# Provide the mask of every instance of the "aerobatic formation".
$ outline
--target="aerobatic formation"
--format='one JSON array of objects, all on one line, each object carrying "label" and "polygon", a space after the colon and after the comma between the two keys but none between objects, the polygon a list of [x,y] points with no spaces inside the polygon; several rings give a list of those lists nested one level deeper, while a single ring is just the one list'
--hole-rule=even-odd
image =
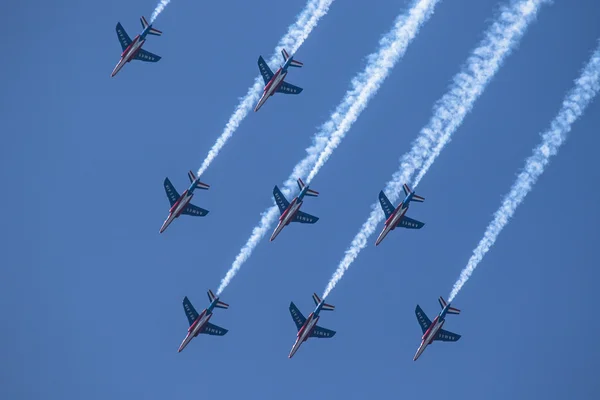
[{"label": "aerobatic formation", "polygon": [[[406,215],[411,202],[425,202],[409,186],[408,181],[417,173],[412,185],[417,186],[485,87],[534,19],[539,9],[547,0],[507,0],[479,47],[474,50],[448,94],[436,103],[432,120],[415,141],[410,152],[402,158],[401,169],[378,195],[379,207],[375,208],[348,250],[340,265],[332,277],[322,297],[312,294],[316,308],[306,318],[292,301],[288,307],[298,333],[287,358],[292,358],[308,338],[333,338],[337,332],[317,325],[321,311],[332,311],[336,308],[324,301],[366,244],[366,239],[375,231],[377,224],[385,219],[382,229],[373,246],[378,246],[396,227],[420,230],[425,224]],[[398,17],[392,30],[381,40],[379,49],[369,57],[369,66],[352,81],[353,87],[332,116],[332,124],[318,133],[314,142],[319,143],[309,150],[309,156],[298,164],[282,190],[276,185],[273,190],[275,206],[266,213],[222,282],[216,295],[208,289],[209,306],[199,314],[186,295],[183,300],[183,307],[189,323],[187,334],[179,347],[179,353],[199,334],[223,336],[229,331],[209,322],[215,308],[226,309],[230,306],[219,299],[220,294],[267,231],[279,213],[278,222],[270,237],[271,242],[292,222],[315,224],[319,218],[300,210],[306,197],[318,197],[319,193],[308,186],[337,146],[418,31],[420,26],[428,20],[439,0],[413,0],[410,8]],[[448,314],[459,314],[460,310],[451,306],[453,300],[532,186],[551,156],[555,154],[575,121],[600,89],[600,45],[564,102],[561,111],[526,164],[526,172],[520,175],[461,276],[454,286],[448,302],[439,297],[441,312],[431,321],[420,306],[416,305],[415,314],[422,331],[421,342],[412,360],[417,360],[434,341],[457,342],[462,336],[443,329]],[[210,212],[190,203],[196,189],[209,190],[209,185],[200,181],[200,177],[256,101],[253,111],[257,112],[274,93],[299,94],[304,90],[285,81],[290,67],[300,68],[304,66],[285,47],[295,52],[326,13],[333,0],[310,0],[276,50],[284,62],[274,73],[261,55],[257,60],[262,84],[259,79],[236,109],[225,131],[211,150],[198,173],[188,172],[190,186],[180,195],[167,177],[163,183],[170,206],[168,216],[160,228],[162,234],[179,215],[205,216]],[[117,37],[122,49],[121,57],[111,74],[112,78],[131,60],[158,62],[161,57],[142,49],[148,35],[159,36],[163,33],[151,26],[170,1],[162,0],[157,6],[149,23],[141,16],[142,32],[132,40],[119,22],[116,27]],[[404,199],[394,208],[394,204],[403,191]],[[296,182],[299,192],[292,199]]]}]

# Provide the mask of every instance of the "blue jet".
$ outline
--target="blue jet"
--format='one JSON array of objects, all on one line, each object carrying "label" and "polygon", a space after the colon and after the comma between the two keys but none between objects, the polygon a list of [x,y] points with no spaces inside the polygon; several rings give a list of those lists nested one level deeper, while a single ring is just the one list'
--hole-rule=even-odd
[{"label": "blue jet", "polygon": [[416,361],[428,345],[437,340],[440,341],[449,341],[454,342],[460,339],[461,335],[460,335],[441,329],[445,322],[446,314],[460,314],[460,310],[452,307],[449,302],[448,305],[443,298],[439,296],[439,302],[442,310],[432,323],[419,305],[417,305],[415,311],[417,319],[423,331],[422,341],[415,355],[413,360]]},{"label": "blue jet", "polygon": [[165,178],[164,183],[164,187],[171,206],[168,217],[167,218],[160,229],[161,234],[170,224],[174,219],[179,217],[182,214],[194,216],[203,216],[207,215],[209,211],[191,204],[189,204],[194,194],[194,189],[199,189],[208,190],[210,186],[200,181],[198,177],[190,170],[188,174],[191,185],[180,196],[168,178]]},{"label": "blue jet", "polygon": [[274,74],[271,70],[261,55],[259,58],[258,63],[260,72],[264,80],[265,86],[263,94],[259,100],[254,110],[256,112],[259,110],[269,97],[274,95],[277,92],[287,94],[299,94],[303,89],[285,82],[284,79],[288,72],[288,68],[291,67],[301,68],[304,64],[296,60],[292,57],[291,58],[284,48],[281,52],[285,63]]},{"label": "blue jet", "polygon": [[326,303],[315,292],[313,295],[313,299],[316,305],[315,310],[306,319],[292,301],[290,304],[289,309],[298,330],[296,342],[294,344],[289,354],[288,358],[291,358],[299,348],[302,343],[306,341],[309,337],[324,338],[330,338],[334,336],[336,332],[331,330],[320,327],[316,325],[320,317],[319,315],[320,311],[332,311],[336,308],[334,306]]},{"label": "blue jet", "polygon": [[375,244],[377,246],[386,236],[389,232],[399,226],[412,229],[419,229],[423,227],[424,223],[412,219],[405,216],[411,201],[418,202],[423,202],[425,198],[415,194],[415,192],[411,191],[408,185],[404,183],[403,188],[406,197],[395,209],[383,191],[380,191],[379,196],[379,200],[382,208],[385,214],[386,219],[384,228],[378,237]]},{"label": "blue jet", "polygon": [[274,197],[281,214],[279,220],[279,222],[272,235],[269,241],[273,241],[283,228],[291,222],[296,222],[313,224],[317,222],[319,218],[303,212],[299,210],[303,202],[304,196],[314,197],[318,197],[319,193],[311,189],[299,178],[297,183],[301,191],[299,195],[293,199],[291,203],[287,201],[287,200],[283,194],[277,186],[274,187],[273,192]]},{"label": "blue jet", "polygon": [[162,32],[153,28],[146,20],[143,16],[140,19],[143,29],[142,34],[137,35],[132,41],[120,23],[117,24],[116,29],[117,35],[123,51],[120,60],[112,72],[111,77],[114,77],[121,69],[125,64],[135,59],[148,62],[155,62],[160,61],[161,57],[142,49],[142,47],[146,40],[147,34],[159,36],[162,35]]},{"label": "blue jet", "polygon": [[213,314],[214,308],[220,308],[227,309],[229,305],[220,301],[218,297],[209,289],[208,294],[210,305],[199,314],[198,314],[186,295],[183,300],[183,306],[190,325],[186,336],[179,348],[178,352],[181,352],[194,337],[201,333],[211,335],[222,336],[226,334],[228,330],[212,324],[209,321]]}]

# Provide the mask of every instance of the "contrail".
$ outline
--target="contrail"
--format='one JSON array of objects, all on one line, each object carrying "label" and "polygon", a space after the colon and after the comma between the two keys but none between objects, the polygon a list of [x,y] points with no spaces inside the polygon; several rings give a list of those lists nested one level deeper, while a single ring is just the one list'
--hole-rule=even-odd
[{"label": "contrail", "polygon": [[499,208],[495,213],[492,221],[488,226],[483,237],[475,249],[466,266],[462,271],[459,278],[454,285],[449,297],[449,302],[453,300],[495,242],[502,229],[506,226],[518,207],[532,188],[548,164],[551,156],[556,155],[560,147],[565,141],[573,123],[583,114],[586,108],[600,89],[600,43],[579,78],[575,81],[575,85],[567,95],[558,114],[551,123],[549,130],[542,134],[542,142],[533,150],[533,154],[526,160],[524,169],[518,176]]},{"label": "contrail", "polygon": [[[296,22],[289,27],[287,32],[280,40],[275,50],[274,54],[268,62],[268,64],[273,65],[279,60],[281,49],[285,48],[291,55],[295,54],[300,47],[304,42],[320,20],[328,11],[330,6],[334,0],[309,0],[307,4],[297,17]],[[208,153],[197,173],[198,177],[203,174],[217,156],[226,143],[231,137],[258,99],[264,84],[261,76],[259,75],[244,97],[242,97],[234,112],[227,123],[225,128]]]},{"label": "contrail", "polygon": [[170,2],[172,0],[160,0],[152,14],[150,20],[150,24],[151,24],[155,21],[158,16],[165,8]]},{"label": "contrail", "polygon": [[[420,28],[432,15],[436,4],[442,0],[413,0],[411,7],[407,12],[398,16],[391,31],[384,35],[380,41],[378,50],[367,57],[367,64],[364,70],[352,79],[351,86],[336,109],[313,137],[313,145],[307,149],[307,156],[295,166],[293,172],[285,183],[282,191],[288,198],[295,188],[296,178],[309,175],[305,183],[310,183],[316,174],[365,108],[393,67],[405,53],[408,46],[418,33]],[[250,237],[236,258],[230,269],[222,280],[217,293],[222,292],[236,274],[278,216],[278,210],[276,206],[272,206],[264,212],[258,225],[254,228]]]},{"label": "contrail", "polygon": [[[386,184],[385,191],[391,201],[395,202],[404,183],[408,183],[417,169],[422,168],[414,184],[415,188],[464,119],[506,58],[510,54],[524,34],[530,22],[534,20],[539,8],[546,0],[514,0],[502,8],[496,20],[488,29],[478,47],[474,49],[459,73],[454,78],[448,92],[434,105],[433,116],[414,141],[411,150],[401,158],[399,170],[394,173],[391,180]],[[374,203],[369,217],[354,238],[326,287],[322,297],[325,298],[342,278],[346,271],[366,245],[368,239],[374,232],[378,224],[385,218],[378,203]]]}]

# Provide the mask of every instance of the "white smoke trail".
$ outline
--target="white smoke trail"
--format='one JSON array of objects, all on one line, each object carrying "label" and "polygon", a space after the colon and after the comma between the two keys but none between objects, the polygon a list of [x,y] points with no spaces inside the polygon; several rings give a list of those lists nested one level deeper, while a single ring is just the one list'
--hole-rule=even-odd
[{"label": "white smoke trail", "polygon": [[[285,183],[282,191],[288,198],[295,188],[296,178],[308,175],[305,183],[309,184],[319,170],[365,108],[393,67],[404,54],[409,44],[418,33],[420,28],[431,16],[436,4],[441,0],[414,0],[408,12],[402,14],[397,18],[391,31],[384,35],[379,44],[379,49],[374,53],[368,56],[366,69],[352,79],[351,87],[346,93],[328,121],[323,124],[313,138],[313,145],[306,150],[308,155],[295,166],[293,172]],[[259,223],[254,229],[250,237],[236,258],[230,269],[221,282],[218,293],[222,292],[239,270],[244,262],[249,258],[253,250],[264,236],[277,217],[278,209],[274,206],[262,213],[262,217]],[[324,152],[328,155],[323,157]]]},{"label": "white smoke trail", "polygon": [[[334,0],[309,0],[307,4],[297,17],[296,22],[289,27],[287,33],[280,39],[279,43],[276,47],[274,54],[268,62],[269,66],[275,64],[280,58],[281,50],[285,48],[291,55],[294,55],[307,38],[312,31],[317,25],[319,21],[328,11],[330,6]],[[201,166],[197,172],[197,176],[201,176],[206,170],[217,156],[226,143],[231,137],[258,99],[261,91],[264,86],[262,77],[259,75],[244,97],[242,97],[234,112],[227,123],[225,128],[208,153]]]},{"label": "white smoke trail", "polygon": [[153,23],[161,12],[165,9],[165,7],[169,4],[171,0],[160,0],[152,14],[150,20],[150,24],[154,24]]},{"label": "white smoke trail", "polygon": [[502,229],[506,226],[516,210],[541,175],[548,164],[551,156],[556,155],[560,147],[565,141],[573,123],[583,114],[586,108],[600,89],[600,45],[595,51],[579,78],[575,82],[575,86],[567,95],[558,114],[550,125],[550,129],[542,134],[542,142],[534,150],[532,155],[526,160],[524,169],[518,176],[487,228],[483,237],[475,249],[466,266],[462,271],[459,278],[454,285],[449,297],[449,302],[453,300],[495,242]]},{"label": "white smoke trail", "polygon": [[[415,187],[459,126],[502,64],[506,57],[510,54],[524,34],[528,25],[535,17],[541,4],[548,0],[523,0],[521,1],[511,1],[508,5],[501,8],[499,16],[486,32],[478,47],[474,49],[459,73],[455,76],[448,92],[435,104],[432,118],[419,134],[413,143],[411,150],[402,157],[399,170],[394,173],[384,190],[392,202],[396,201],[404,183],[408,183],[416,170],[422,168],[415,182]],[[326,298],[339,281],[367,243],[367,239],[373,234],[378,224],[385,218],[378,203],[374,203],[369,217],[353,240],[326,287],[322,298]]]}]

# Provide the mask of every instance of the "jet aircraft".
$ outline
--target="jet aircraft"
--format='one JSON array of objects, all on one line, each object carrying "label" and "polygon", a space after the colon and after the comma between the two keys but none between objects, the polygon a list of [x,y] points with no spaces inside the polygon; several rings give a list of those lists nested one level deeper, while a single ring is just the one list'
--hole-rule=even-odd
[{"label": "jet aircraft", "polygon": [[188,345],[190,341],[200,333],[212,335],[222,336],[226,334],[228,330],[212,324],[208,322],[212,316],[214,307],[219,308],[227,309],[229,305],[220,301],[210,289],[208,294],[210,305],[199,314],[196,311],[187,296],[183,298],[183,306],[190,325],[186,336],[177,351],[180,352]]},{"label": "jet aircraft", "polygon": [[423,331],[422,341],[415,355],[413,360],[416,361],[428,345],[432,344],[433,341],[449,341],[454,342],[460,339],[461,335],[456,334],[442,329],[445,322],[446,314],[460,314],[460,310],[455,308],[451,307],[450,303],[447,304],[444,299],[440,296],[439,301],[442,310],[432,323],[419,305],[417,305],[415,311],[417,319]]},{"label": "jet aircraft", "polygon": [[125,64],[135,59],[148,62],[155,62],[160,61],[161,57],[142,49],[142,47],[146,40],[147,34],[159,36],[162,35],[162,32],[153,28],[146,20],[143,16],[140,19],[143,29],[143,31],[132,40],[130,38],[120,23],[117,23],[116,28],[117,35],[123,51],[121,55],[121,59],[115,67],[111,75],[112,78],[118,73]]},{"label": "jet aircraft", "polygon": [[259,100],[254,110],[256,112],[259,110],[269,97],[274,95],[276,92],[288,94],[299,94],[303,89],[285,82],[284,81],[290,66],[299,68],[303,67],[303,63],[293,59],[293,57],[290,57],[286,50],[283,48],[281,52],[284,60],[284,63],[274,74],[261,55],[260,57],[259,55],[258,64],[260,72],[264,80],[265,86],[263,94]]},{"label": "jet aircraft", "polygon": [[289,309],[298,330],[297,338],[289,354],[288,358],[292,358],[303,342],[305,342],[309,337],[324,338],[330,338],[334,336],[336,332],[331,330],[320,327],[316,325],[320,317],[319,314],[322,310],[332,311],[336,308],[333,305],[327,304],[315,293],[313,295],[313,299],[316,305],[315,310],[306,319],[292,301],[290,304]]},{"label": "jet aircraft", "polygon": [[277,186],[274,187],[273,192],[274,197],[281,214],[279,220],[279,222],[272,235],[269,241],[273,241],[283,228],[291,222],[309,223],[313,224],[317,222],[319,218],[303,212],[299,210],[303,202],[304,196],[318,197],[319,193],[311,189],[299,178],[297,183],[301,191],[298,196],[293,199],[291,203],[287,201],[287,200],[283,194]]},{"label": "jet aircraft", "polygon": [[201,189],[208,190],[210,186],[207,184],[201,182],[190,169],[188,176],[192,184],[180,196],[168,178],[165,178],[164,183],[165,190],[171,206],[168,217],[167,218],[160,229],[161,234],[170,224],[174,219],[179,217],[182,214],[196,216],[203,216],[207,215],[209,211],[191,204],[189,204],[194,194],[194,189]]},{"label": "jet aircraft", "polygon": [[409,218],[405,215],[409,207],[410,201],[423,202],[424,198],[415,194],[416,193],[411,191],[407,184],[403,184],[403,189],[406,197],[395,209],[383,191],[380,191],[379,196],[379,200],[386,217],[384,228],[378,237],[375,244],[377,246],[386,236],[389,232],[399,226],[412,229],[419,229],[423,227],[424,223]]}]

